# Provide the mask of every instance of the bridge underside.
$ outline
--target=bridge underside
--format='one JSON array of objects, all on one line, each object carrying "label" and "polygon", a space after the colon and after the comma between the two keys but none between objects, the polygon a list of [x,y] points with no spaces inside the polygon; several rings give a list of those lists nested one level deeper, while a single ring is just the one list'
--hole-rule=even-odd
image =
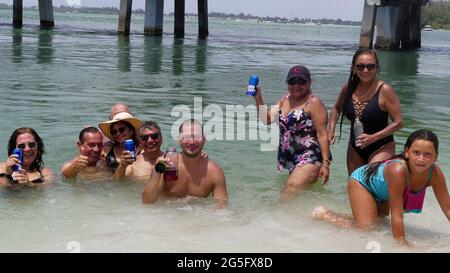
[{"label": "bridge underside", "polygon": [[360,47],[373,47],[373,39],[376,25],[376,37],[375,48],[379,49],[396,50],[409,50],[421,47],[421,6],[427,4],[429,0],[392,0],[378,1],[377,5],[373,5],[373,1],[366,1],[365,2],[361,31],[360,42]]},{"label": "bridge underside", "polygon": [[[145,17],[144,34],[149,35],[160,36],[163,32],[164,0],[145,0]],[[130,29],[132,9],[132,0],[120,0],[120,4],[118,30],[118,34],[126,35],[130,35]],[[54,27],[53,8],[53,0],[38,0],[39,5],[40,25],[44,27]],[[199,38],[205,38],[209,35],[208,26],[208,0],[197,0],[198,8],[198,15],[199,29],[198,27]],[[175,20],[174,33],[176,37],[184,37],[184,24],[185,0],[175,0]],[[23,21],[23,0],[13,0],[13,26],[18,28],[22,27]]]}]

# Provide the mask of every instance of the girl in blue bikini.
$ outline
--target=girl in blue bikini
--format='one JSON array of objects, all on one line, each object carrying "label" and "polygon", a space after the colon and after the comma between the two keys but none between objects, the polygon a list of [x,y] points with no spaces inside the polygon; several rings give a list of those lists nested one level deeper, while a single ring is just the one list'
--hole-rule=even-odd
[{"label": "girl in blue bikini", "polygon": [[403,217],[404,212],[421,213],[427,187],[431,186],[438,202],[443,212],[450,222],[450,197],[443,172],[436,163],[438,152],[438,138],[433,132],[426,130],[417,130],[408,137],[403,153],[395,156],[388,160],[365,165],[357,169],[352,174],[348,186],[349,199],[352,211],[353,217],[336,213],[323,207],[319,207],[314,210],[313,217],[346,227],[355,226],[360,229],[367,229],[375,225],[378,217],[391,215],[391,225],[394,238],[406,244]]},{"label": "girl in blue bikini", "polygon": [[289,94],[281,98],[269,112],[265,109],[263,100],[261,90],[258,86],[256,89],[255,100],[259,111],[259,115],[262,121],[267,125],[278,120],[280,131],[280,136],[278,152],[278,170],[288,170],[290,175],[284,187],[281,198],[284,201],[293,198],[299,191],[316,182],[319,176],[323,178],[323,185],[328,181],[330,158],[329,144],[326,127],[327,123],[327,110],[321,99],[312,94],[310,72],[305,66],[295,66],[290,69],[287,77],[287,81]]}]

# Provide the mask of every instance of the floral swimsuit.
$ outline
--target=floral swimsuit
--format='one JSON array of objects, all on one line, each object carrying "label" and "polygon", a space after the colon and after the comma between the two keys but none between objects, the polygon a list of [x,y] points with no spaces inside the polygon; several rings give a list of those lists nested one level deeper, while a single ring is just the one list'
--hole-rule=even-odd
[{"label": "floral swimsuit", "polygon": [[322,161],[322,156],[316,134],[316,129],[311,118],[304,110],[304,109],[313,97],[312,95],[301,109],[297,109],[288,113],[286,117],[282,114],[281,106],[289,95],[282,100],[279,111],[279,124],[280,134],[278,154],[278,171],[289,170],[290,174],[294,169],[310,163],[319,165]]}]

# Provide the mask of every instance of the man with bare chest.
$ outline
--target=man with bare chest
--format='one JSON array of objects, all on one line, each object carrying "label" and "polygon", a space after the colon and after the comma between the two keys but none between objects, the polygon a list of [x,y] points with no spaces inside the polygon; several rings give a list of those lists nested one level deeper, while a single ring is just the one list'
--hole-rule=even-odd
[{"label": "man with bare chest", "polygon": [[147,182],[158,158],[165,154],[160,149],[163,140],[162,137],[161,130],[158,124],[152,121],[147,121],[138,129],[139,139],[139,144],[141,148],[141,153],[136,157],[136,161],[133,160],[131,154],[125,150],[123,154],[122,153],[121,162],[116,173],[116,178],[120,180],[126,179],[130,179]]},{"label": "man with bare chest", "polygon": [[[164,168],[154,168],[150,176],[149,182],[145,187],[142,196],[143,203],[153,203],[157,201],[161,195],[168,197],[183,198],[188,196],[201,197],[207,197],[211,194],[219,207],[226,207],[228,196],[225,177],[223,171],[219,165],[201,154],[204,145],[206,141],[201,124],[194,120],[187,120],[180,125],[179,132],[179,137],[178,141],[181,149],[181,153],[177,155],[177,175],[176,179],[168,179]],[[167,158],[162,156],[157,159],[157,163],[165,165],[169,163]]]}]

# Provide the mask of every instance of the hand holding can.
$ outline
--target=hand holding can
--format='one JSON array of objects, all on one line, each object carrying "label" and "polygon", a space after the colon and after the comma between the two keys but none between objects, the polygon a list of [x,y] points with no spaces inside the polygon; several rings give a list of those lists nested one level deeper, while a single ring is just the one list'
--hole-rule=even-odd
[{"label": "hand holding can", "polygon": [[124,145],[125,143],[125,149],[129,152],[130,152],[131,155],[134,161],[136,160],[135,144],[134,143],[133,139],[126,139]]},{"label": "hand holding can", "polygon": [[246,95],[254,97],[256,93],[256,87],[258,86],[259,82],[259,77],[256,75],[254,75],[250,77],[249,82],[247,88]]},{"label": "hand holding can", "polygon": [[16,172],[22,169],[23,167],[23,150],[19,148],[15,148],[13,151],[13,154],[16,155],[20,163],[13,166],[12,167],[13,172]]}]

